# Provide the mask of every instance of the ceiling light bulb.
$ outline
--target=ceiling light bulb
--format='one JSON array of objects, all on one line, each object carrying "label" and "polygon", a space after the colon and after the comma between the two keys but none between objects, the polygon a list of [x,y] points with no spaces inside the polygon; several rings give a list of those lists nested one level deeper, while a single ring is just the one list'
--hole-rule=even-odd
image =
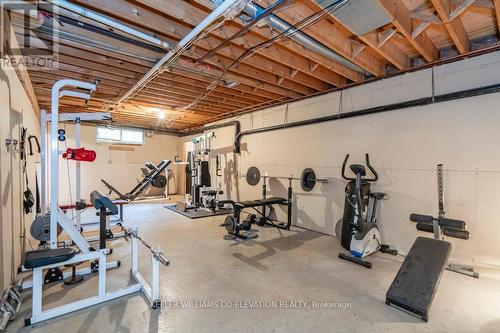
[{"label": "ceiling light bulb", "polygon": [[165,113],[163,111],[159,111],[161,112],[158,112],[158,118],[162,120],[165,119]]}]

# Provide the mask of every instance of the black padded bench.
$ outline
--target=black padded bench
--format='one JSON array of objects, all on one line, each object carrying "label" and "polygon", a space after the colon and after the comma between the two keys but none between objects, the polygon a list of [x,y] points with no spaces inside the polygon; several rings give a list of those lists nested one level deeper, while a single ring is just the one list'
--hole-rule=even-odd
[{"label": "black padded bench", "polygon": [[[249,235],[240,233],[241,230],[249,231],[253,222],[260,226],[266,225],[282,229],[289,230],[291,225],[292,199],[292,192],[290,187],[288,193],[288,198],[278,197],[271,197],[267,198],[263,194],[263,198],[254,200],[236,202],[231,200],[227,200],[219,201],[220,204],[231,204],[233,213],[227,216],[224,223],[220,225],[226,228],[229,234],[243,239],[249,239]],[[272,209],[272,205],[280,205],[287,206],[287,223],[283,222],[275,223],[266,213],[266,209]],[[247,208],[252,208],[257,213],[249,215],[249,218],[241,223],[240,218],[241,212]],[[256,214],[257,214],[261,217],[257,220]],[[257,237],[254,233],[251,238]]]},{"label": "black padded bench", "polygon": [[441,240],[422,237],[418,237],[410,250],[389,289],[386,295],[386,304],[390,305],[394,305],[417,315],[425,321],[428,321],[428,313],[440,282],[441,277],[446,265],[451,252],[451,244],[445,241]]},{"label": "black padded bench", "polygon": [[270,205],[279,204],[286,205],[288,201],[287,200],[286,198],[278,197],[272,197],[270,198],[247,201],[235,202],[235,205],[237,205],[243,208],[247,208],[260,207],[264,205]]},{"label": "black padded bench", "polygon": [[72,258],[76,255],[75,249],[71,248],[57,248],[59,249],[38,250],[34,251],[30,251],[26,253],[23,266],[27,269],[31,269],[44,266],[66,261]]},{"label": "black padded bench", "polygon": [[112,215],[116,215],[118,212],[118,208],[111,199],[103,195],[97,191],[93,191],[90,195],[90,199],[92,204],[98,212],[100,218],[99,239],[100,245],[100,249],[106,248],[107,229],[106,228],[107,216]]}]

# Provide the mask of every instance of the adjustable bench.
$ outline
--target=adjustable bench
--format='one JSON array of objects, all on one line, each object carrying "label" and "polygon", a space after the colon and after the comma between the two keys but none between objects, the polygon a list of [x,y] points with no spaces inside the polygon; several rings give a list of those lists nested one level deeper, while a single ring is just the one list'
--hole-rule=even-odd
[{"label": "adjustable bench", "polygon": [[386,295],[386,304],[393,305],[415,314],[427,322],[428,320],[428,313],[440,282],[441,277],[446,265],[451,252],[451,243],[441,240],[422,237],[418,237],[410,250],[389,289]]}]

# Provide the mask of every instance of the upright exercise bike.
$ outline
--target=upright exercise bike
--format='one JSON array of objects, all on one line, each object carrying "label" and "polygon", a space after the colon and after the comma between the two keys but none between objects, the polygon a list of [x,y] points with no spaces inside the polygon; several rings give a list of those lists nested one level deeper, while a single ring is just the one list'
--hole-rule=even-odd
[{"label": "upright exercise bike", "polygon": [[366,166],[373,175],[372,179],[367,177],[365,166],[360,164],[353,164],[348,167],[357,177],[348,177],[345,170],[349,158],[349,154],[347,154],[343,163],[342,170],[342,177],[348,181],[345,190],[345,199],[344,212],[341,224],[341,245],[351,254],[339,253],[339,258],[350,261],[368,268],[372,268],[372,263],[364,260],[365,257],[377,251],[397,255],[397,251],[393,250],[387,245],[382,244],[379,230],[377,224],[376,210],[378,202],[386,197],[386,193],[376,192],[371,192],[371,183],[378,181],[378,174],[370,163],[368,154],[366,154]]}]

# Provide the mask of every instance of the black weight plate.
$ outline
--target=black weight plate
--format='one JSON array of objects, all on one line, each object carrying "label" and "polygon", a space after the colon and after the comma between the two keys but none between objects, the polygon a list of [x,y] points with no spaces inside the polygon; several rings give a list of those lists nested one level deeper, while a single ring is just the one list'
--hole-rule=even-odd
[{"label": "black weight plate", "polygon": [[[30,228],[30,233],[35,240],[42,241],[50,241],[50,214],[45,214],[47,215],[42,215],[36,218],[33,222]],[[62,227],[58,224],[58,229],[57,233],[59,236],[62,231]]]},{"label": "black weight plate", "polygon": [[309,168],[305,168],[302,173],[300,182],[302,189],[306,192],[310,192],[315,187],[316,181],[316,175],[313,169]]},{"label": "black weight plate", "polygon": [[166,176],[162,175],[159,175],[155,177],[152,182],[152,186],[158,188],[163,188],[165,187],[167,183],[167,179]]},{"label": "black weight plate", "polygon": [[233,234],[235,232],[236,228],[236,224],[235,220],[232,215],[227,215],[224,222],[225,227],[229,234]]},{"label": "black weight plate", "polygon": [[252,166],[252,167],[249,168],[246,174],[246,180],[248,184],[252,186],[256,186],[260,181],[260,176],[261,178],[260,171],[257,167]]}]

